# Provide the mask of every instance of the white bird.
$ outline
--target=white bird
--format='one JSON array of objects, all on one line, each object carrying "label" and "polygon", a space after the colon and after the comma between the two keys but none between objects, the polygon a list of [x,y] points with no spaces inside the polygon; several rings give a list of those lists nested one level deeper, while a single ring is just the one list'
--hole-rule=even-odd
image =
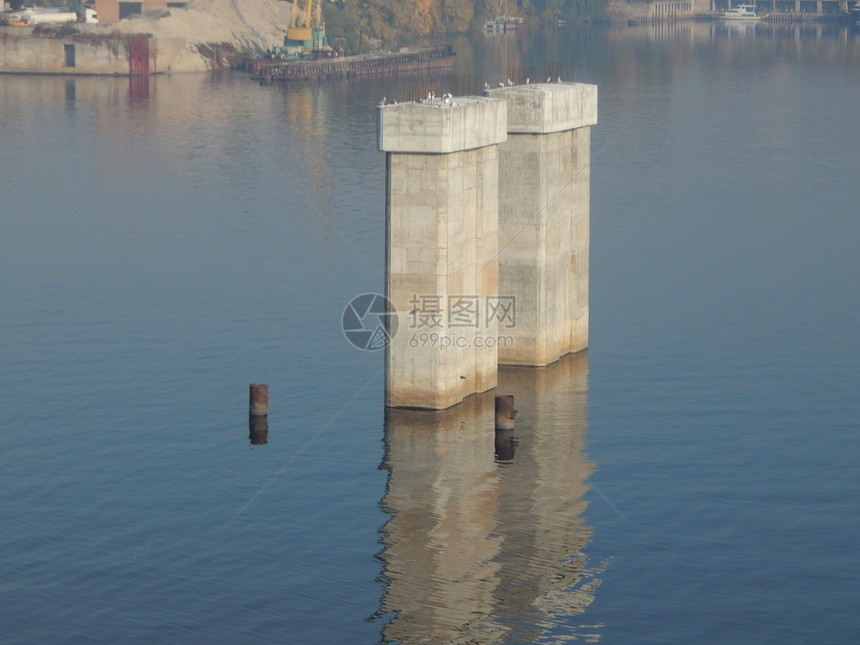
[{"label": "white bird", "polygon": [[546,80],[546,83],[550,83],[551,82],[551,78],[549,75]]},{"label": "white bird", "polygon": [[529,84],[530,83],[530,79],[527,77],[525,81],[526,84]]},{"label": "white bird", "polygon": [[498,83],[498,87],[504,87],[504,83],[500,82]]},{"label": "white bird", "polygon": [[513,85],[513,83],[509,77],[507,80],[508,87]]},{"label": "white bird", "polygon": [[562,83],[562,81],[561,77],[557,77],[557,81],[558,83]]},{"label": "white bird", "polygon": [[484,84],[484,89],[487,90],[490,88],[489,84],[490,83],[486,82]]}]

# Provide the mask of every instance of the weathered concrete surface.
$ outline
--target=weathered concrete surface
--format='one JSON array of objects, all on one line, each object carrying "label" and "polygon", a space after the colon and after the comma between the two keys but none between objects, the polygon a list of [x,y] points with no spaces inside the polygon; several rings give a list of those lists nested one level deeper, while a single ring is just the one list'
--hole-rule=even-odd
[{"label": "weathered concrete surface", "polygon": [[385,106],[384,119],[379,120],[378,143],[379,149],[388,152],[419,153],[424,154],[457,152],[496,144],[506,138],[506,116],[504,106],[497,101],[490,102],[479,98],[458,97],[447,104],[441,99],[428,100],[424,102]]},{"label": "weathered concrete surface", "polygon": [[[72,36],[64,37],[34,37],[32,28],[0,27],[0,72],[11,73],[88,74],[129,74],[128,52],[125,47],[125,41],[119,36],[105,36],[91,40],[76,39]],[[69,45],[74,48],[74,66],[67,66],[66,49]]]},{"label": "weathered concrete surface", "polygon": [[554,362],[567,353],[580,351],[588,347],[588,298],[590,171],[590,126],[597,122],[597,86],[574,83],[524,85],[486,91],[487,96],[504,99],[508,106],[508,138],[500,147],[499,178],[499,295],[516,297],[516,325],[499,331],[514,341],[499,346],[499,362],[503,364],[543,366]]},{"label": "weathered concrete surface", "polygon": [[506,109],[502,102],[485,98],[457,99],[452,106],[439,100],[379,107],[379,146],[387,155],[387,255],[386,260],[387,296],[400,314],[399,331],[386,350],[386,402],[387,406],[443,409],[460,402],[468,395],[495,387],[497,370],[496,323],[485,315],[486,300],[497,295],[498,143],[506,137]]},{"label": "weathered concrete surface", "polygon": [[597,121],[597,85],[574,83],[539,83],[509,87],[487,91],[488,96],[504,99],[508,107],[507,118],[507,133],[544,134],[558,132],[595,125]]},{"label": "weathered concrete surface", "polygon": [[[0,73],[33,74],[93,75],[128,75],[130,71],[128,45],[128,37],[133,35],[92,30],[80,25],[81,32],[64,36],[34,36],[32,28],[12,27],[0,27]],[[183,39],[166,37],[159,39],[151,39],[150,72],[155,73],[162,69],[169,69],[172,60],[186,48]],[[74,48],[74,66],[68,65],[67,47]]]}]

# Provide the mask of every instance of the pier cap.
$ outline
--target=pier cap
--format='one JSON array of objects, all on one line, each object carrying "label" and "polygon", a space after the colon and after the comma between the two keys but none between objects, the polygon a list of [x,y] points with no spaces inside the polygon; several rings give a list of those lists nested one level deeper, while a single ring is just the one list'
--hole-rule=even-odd
[{"label": "pier cap", "polygon": [[406,153],[449,153],[495,145],[507,140],[507,110],[505,102],[496,98],[478,97],[451,97],[447,99],[433,98],[416,102],[382,105],[378,107],[378,147],[380,151]]},{"label": "pier cap", "polygon": [[509,133],[545,134],[569,130],[597,124],[597,85],[578,83],[535,83],[485,90],[485,96],[502,99],[507,103],[507,128]]}]

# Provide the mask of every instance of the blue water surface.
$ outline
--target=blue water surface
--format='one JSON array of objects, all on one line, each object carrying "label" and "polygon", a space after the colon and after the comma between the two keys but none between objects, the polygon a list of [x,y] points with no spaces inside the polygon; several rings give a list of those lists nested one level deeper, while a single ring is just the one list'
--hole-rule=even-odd
[{"label": "blue water surface", "polygon": [[[379,643],[383,642],[852,643],[860,639],[858,576],[858,360],[860,159],[857,154],[860,51],[854,31],[842,26],[758,26],[740,31],[709,23],[682,23],[457,38],[457,76],[447,80],[387,79],[306,87],[258,86],[239,73],[155,76],[144,94],[123,79],[0,76],[0,412],[0,505],[5,519],[0,541],[0,631],[7,643]],[[376,150],[376,100],[474,78],[494,82],[525,69],[574,69],[574,79],[600,86],[600,123],[592,130],[590,350],[546,370],[503,370],[499,380],[521,409],[514,457],[500,459],[484,399],[443,414],[385,415],[381,354],[353,349],[341,333],[341,313],[352,296],[383,289],[384,156]],[[270,384],[267,444],[250,443],[247,411],[248,383]]]}]

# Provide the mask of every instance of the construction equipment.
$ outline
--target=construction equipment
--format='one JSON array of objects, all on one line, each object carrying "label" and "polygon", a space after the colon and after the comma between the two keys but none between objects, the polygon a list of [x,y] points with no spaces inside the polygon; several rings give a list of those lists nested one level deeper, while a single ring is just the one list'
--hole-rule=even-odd
[{"label": "construction equipment", "polygon": [[299,8],[299,0],[294,0],[292,5],[290,26],[287,28],[284,43],[285,47],[294,48],[298,47],[315,52],[323,50],[328,48],[324,24],[322,18],[322,9],[321,0],[305,0],[304,8]]},{"label": "construction equipment", "polygon": [[303,10],[298,8],[298,0],[293,0],[290,25],[287,29],[286,40],[294,42],[303,42],[312,40],[311,16],[314,4],[314,0],[305,0],[306,5]]}]

